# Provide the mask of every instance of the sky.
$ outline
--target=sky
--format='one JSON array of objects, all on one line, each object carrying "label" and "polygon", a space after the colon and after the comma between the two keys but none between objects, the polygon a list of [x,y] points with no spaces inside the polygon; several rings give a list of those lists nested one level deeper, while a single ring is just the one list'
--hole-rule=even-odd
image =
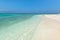
[{"label": "sky", "polygon": [[60,10],[60,0],[0,0],[0,11],[10,11],[17,12],[15,11],[20,12],[59,12]]}]

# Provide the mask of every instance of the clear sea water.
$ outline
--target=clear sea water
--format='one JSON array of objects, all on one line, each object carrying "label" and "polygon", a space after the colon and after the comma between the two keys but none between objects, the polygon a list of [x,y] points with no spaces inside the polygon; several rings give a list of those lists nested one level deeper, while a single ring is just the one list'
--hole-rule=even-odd
[{"label": "clear sea water", "polygon": [[4,26],[8,26],[15,23],[24,21],[32,17],[34,15],[30,14],[25,14],[19,13],[21,14],[15,13],[0,13],[0,27]]},{"label": "clear sea water", "polygon": [[34,14],[29,14],[23,13],[25,14],[19,13],[0,13],[0,40],[31,40],[34,33],[40,20],[39,16],[37,16]]}]

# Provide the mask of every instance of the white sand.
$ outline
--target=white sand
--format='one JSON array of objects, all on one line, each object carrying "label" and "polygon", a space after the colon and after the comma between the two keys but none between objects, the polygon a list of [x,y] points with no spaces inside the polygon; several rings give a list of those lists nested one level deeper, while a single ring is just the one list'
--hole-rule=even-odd
[{"label": "white sand", "polygon": [[51,16],[46,16],[42,17],[42,22],[39,24],[37,29],[32,39],[33,40],[60,40],[60,24],[59,19],[60,21],[59,17],[60,19],[60,15],[54,16],[56,17],[49,15]]}]

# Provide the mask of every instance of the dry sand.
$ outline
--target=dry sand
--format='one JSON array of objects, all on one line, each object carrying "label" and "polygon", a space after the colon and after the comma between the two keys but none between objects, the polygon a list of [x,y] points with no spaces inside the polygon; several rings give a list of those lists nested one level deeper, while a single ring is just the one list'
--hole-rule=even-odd
[{"label": "dry sand", "polygon": [[46,16],[42,17],[42,22],[39,24],[37,29],[32,39],[33,40],[60,40],[60,21],[59,23],[60,19],[59,20],[60,16],[60,15],[55,16],[57,15],[54,16],[56,17],[49,15],[51,16]]}]

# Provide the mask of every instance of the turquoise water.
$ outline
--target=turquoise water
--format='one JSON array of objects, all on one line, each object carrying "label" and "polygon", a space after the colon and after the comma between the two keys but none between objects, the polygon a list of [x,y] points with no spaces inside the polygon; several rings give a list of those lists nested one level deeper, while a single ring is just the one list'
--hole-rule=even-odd
[{"label": "turquoise water", "polygon": [[36,29],[39,23],[40,19],[38,15],[28,14],[23,14],[11,13],[12,14],[8,13],[10,14],[4,13],[5,14],[0,13],[0,40],[31,40]]},{"label": "turquoise water", "polygon": [[9,14],[5,13],[4,14],[0,14],[0,28],[4,27],[5,25],[6,27],[14,24],[20,22],[24,21],[32,17],[33,16],[35,15],[33,15],[29,14],[31,15],[27,14],[15,14],[17,13],[13,14]]}]

